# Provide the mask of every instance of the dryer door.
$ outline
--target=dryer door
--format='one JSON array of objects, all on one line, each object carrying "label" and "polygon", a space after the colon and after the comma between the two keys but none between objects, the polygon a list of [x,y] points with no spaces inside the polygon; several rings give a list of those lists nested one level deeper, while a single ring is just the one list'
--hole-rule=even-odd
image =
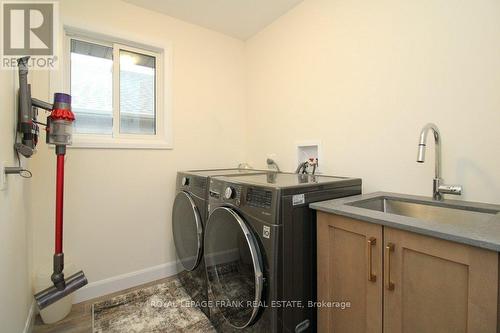
[{"label": "dryer door", "polygon": [[175,246],[177,254],[184,268],[189,271],[195,270],[202,256],[203,232],[202,221],[199,213],[194,201],[188,193],[182,191],[177,194],[174,202],[172,216],[172,226]]},{"label": "dryer door", "polygon": [[204,253],[205,262],[209,284],[214,298],[215,304],[229,323],[236,328],[243,328],[252,324],[258,313],[262,298],[263,286],[263,263],[258,244],[254,235],[245,222],[234,210],[224,207],[218,207],[211,213],[206,226]]}]

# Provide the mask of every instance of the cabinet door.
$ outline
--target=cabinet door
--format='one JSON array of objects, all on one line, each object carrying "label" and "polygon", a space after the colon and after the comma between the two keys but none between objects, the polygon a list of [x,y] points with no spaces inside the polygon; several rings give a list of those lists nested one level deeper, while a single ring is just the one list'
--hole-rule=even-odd
[{"label": "cabinet door", "polygon": [[317,232],[318,248],[318,300],[326,302],[350,302],[350,307],[319,307],[318,312],[318,332],[349,333],[382,333],[382,226],[363,222],[340,216],[318,212]]},{"label": "cabinet door", "polygon": [[384,228],[384,333],[454,332],[485,333],[496,332],[497,322],[498,274],[498,253],[434,238],[389,228]]}]

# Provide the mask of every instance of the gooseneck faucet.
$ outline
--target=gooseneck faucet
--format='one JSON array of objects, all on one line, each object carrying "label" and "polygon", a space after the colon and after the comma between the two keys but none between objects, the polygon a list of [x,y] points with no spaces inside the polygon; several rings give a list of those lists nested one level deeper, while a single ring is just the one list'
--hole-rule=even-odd
[{"label": "gooseneck faucet", "polygon": [[441,139],[440,135],[439,130],[436,125],[432,123],[427,123],[423,128],[420,134],[420,138],[418,148],[417,163],[424,163],[425,159],[425,153],[427,136],[429,131],[432,131],[434,137],[435,147],[435,176],[433,180],[433,200],[443,200],[443,194],[462,195],[462,186],[458,185],[446,185],[442,184],[443,181],[441,177]]}]

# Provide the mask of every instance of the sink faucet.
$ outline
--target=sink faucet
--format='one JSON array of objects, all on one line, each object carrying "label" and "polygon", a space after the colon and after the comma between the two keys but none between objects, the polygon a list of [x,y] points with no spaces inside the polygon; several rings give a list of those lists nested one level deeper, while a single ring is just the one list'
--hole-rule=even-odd
[{"label": "sink faucet", "polygon": [[427,123],[423,128],[420,134],[420,138],[418,148],[417,163],[424,163],[425,159],[425,152],[427,135],[430,129],[433,133],[435,144],[435,176],[433,180],[433,200],[443,200],[443,194],[462,195],[462,186],[458,185],[448,185],[442,184],[443,180],[441,178],[441,157],[440,134],[438,129],[436,125],[432,123]]}]

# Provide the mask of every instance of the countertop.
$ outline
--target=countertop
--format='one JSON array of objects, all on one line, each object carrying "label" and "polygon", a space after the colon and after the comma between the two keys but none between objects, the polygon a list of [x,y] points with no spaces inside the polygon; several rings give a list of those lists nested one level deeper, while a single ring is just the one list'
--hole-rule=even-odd
[{"label": "countertop", "polygon": [[450,223],[436,222],[378,211],[349,205],[351,203],[358,201],[382,197],[398,199],[409,201],[417,200],[422,203],[434,206],[439,206],[443,205],[450,208],[458,208],[471,211],[484,210],[493,210],[500,211],[500,205],[446,199],[442,202],[436,201],[429,197],[402,194],[386,192],[376,192],[372,193],[360,195],[309,204],[311,208],[320,211],[331,213],[381,225],[460,243],[500,252],[500,213],[495,215],[491,215],[491,219],[472,221],[462,221],[458,223]]}]

